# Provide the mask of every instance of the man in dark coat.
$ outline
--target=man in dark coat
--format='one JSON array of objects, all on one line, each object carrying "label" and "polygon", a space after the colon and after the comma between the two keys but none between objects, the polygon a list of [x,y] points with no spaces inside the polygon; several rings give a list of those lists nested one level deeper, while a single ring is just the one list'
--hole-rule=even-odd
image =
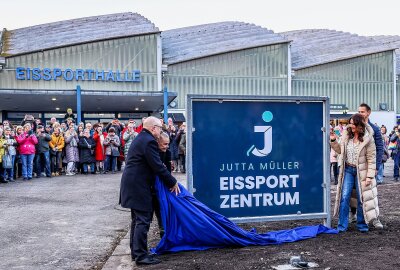
[{"label": "man in dark coat", "polygon": [[132,222],[131,231],[131,251],[132,259],[135,259],[137,265],[148,264],[155,264],[161,261],[149,255],[147,247],[147,235],[153,215],[153,198],[155,179],[157,175],[170,189],[171,192],[180,193],[177,181],[169,172],[160,159],[158,144],[156,140],[160,135],[162,128],[160,120],[154,117],[147,117],[143,124],[143,129],[132,143],[128,151],[126,162],[126,166],[121,179],[120,201],[122,207],[131,209]]},{"label": "man in dark coat", "polygon": [[[376,150],[376,175],[378,171],[378,170],[382,163],[383,152],[384,148],[383,144],[382,135],[379,127],[375,126],[369,119],[369,117],[371,113],[371,108],[368,104],[364,103],[363,103],[359,105],[358,112],[360,114],[364,117],[366,124],[370,125],[374,132],[374,134],[373,134]],[[377,229],[384,229],[384,227],[378,218],[373,221],[373,226]],[[357,212],[353,209],[352,210],[352,214],[353,213]]]},{"label": "man in dark coat", "polygon": [[[158,139],[159,153],[161,161],[170,173],[172,172],[172,168],[171,153],[169,149],[168,150],[170,143],[169,135],[165,132],[161,132],[160,136]],[[160,238],[162,239],[162,238],[165,233],[165,231],[162,223],[161,214],[160,203],[155,193],[153,195],[153,204],[154,212],[156,216],[160,234]]]}]

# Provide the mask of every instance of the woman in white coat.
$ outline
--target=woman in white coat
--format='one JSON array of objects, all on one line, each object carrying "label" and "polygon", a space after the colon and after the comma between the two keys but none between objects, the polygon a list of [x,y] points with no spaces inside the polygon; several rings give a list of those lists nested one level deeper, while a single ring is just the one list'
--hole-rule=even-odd
[{"label": "woman in white coat", "polygon": [[339,214],[338,231],[346,231],[348,227],[349,206],[352,190],[354,185],[356,186],[357,198],[357,229],[362,232],[368,232],[368,224],[376,219],[379,215],[375,175],[376,167],[376,150],[373,135],[373,131],[370,126],[365,124],[362,114],[356,114],[351,117],[347,130],[343,132],[341,143],[338,143],[334,134],[330,133],[331,146],[341,157],[339,162],[340,166],[339,179],[335,204],[334,215]]}]

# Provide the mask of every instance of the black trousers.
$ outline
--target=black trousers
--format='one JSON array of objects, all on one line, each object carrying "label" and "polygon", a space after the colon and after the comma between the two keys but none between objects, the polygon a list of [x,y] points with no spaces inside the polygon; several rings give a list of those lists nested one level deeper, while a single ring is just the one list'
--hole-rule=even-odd
[{"label": "black trousers", "polygon": [[132,258],[138,260],[142,260],[148,256],[148,251],[147,236],[150,226],[152,220],[153,212],[139,211],[131,208],[131,229],[130,242],[131,254]]}]

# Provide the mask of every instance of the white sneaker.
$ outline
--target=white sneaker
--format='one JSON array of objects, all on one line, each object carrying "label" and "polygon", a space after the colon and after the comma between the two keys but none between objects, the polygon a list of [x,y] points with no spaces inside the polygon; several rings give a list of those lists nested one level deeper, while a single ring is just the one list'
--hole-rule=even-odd
[{"label": "white sneaker", "polygon": [[68,172],[64,175],[69,176],[73,176],[74,174],[75,173]]},{"label": "white sneaker", "polygon": [[383,224],[381,223],[379,219],[376,219],[373,221],[373,225],[376,229],[383,230],[384,228]]}]

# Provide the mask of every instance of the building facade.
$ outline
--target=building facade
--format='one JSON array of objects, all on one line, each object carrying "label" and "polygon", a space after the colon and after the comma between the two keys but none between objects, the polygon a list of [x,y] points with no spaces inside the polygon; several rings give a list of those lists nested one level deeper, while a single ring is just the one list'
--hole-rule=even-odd
[{"label": "building facade", "polygon": [[1,32],[0,83],[0,118],[18,121],[27,113],[46,120],[53,116],[61,119],[67,108],[72,108],[85,121],[108,121],[114,117],[139,119],[152,114],[160,115],[167,103],[170,113],[185,113],[187,94],[247,95],[266,96],[329,96],[332,107],[332,118],[345,118],[356,112],[359,104],[365,101],[373,108],[373,120],[390,126],[394,124],[399,113],[400,87],[396,82],[400,69],[396,63],[397,54],[395,50],[400,47],[400,37],[364,37],[336,31],[320,29],[291,31],[277,34],[270,30],[251,24],[239,22],[222,22],[175,29],[161,32],[152,22],[137,13],[120,13],[58,22]]}]

